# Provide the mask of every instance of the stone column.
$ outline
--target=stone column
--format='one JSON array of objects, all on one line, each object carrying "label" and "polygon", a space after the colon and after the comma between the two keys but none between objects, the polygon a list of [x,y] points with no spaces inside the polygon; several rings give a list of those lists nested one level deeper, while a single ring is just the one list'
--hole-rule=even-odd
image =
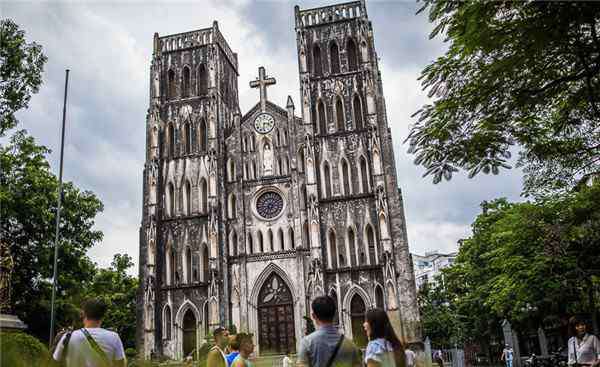
[{"label": "stone column", "polygon": [[540,346],[541,356],[544,357],[548,357],[549,353],[548,352],[548,346],[547,341],[544,330],[540,327],[539,327],[537,333],[538,331],[538,338]]}]

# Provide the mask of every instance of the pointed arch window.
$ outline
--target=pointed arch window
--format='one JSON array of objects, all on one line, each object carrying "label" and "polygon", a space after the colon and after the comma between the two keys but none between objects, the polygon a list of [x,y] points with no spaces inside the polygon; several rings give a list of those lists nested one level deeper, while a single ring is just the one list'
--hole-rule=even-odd
[{"label": "pointed arch window", "polygon": [[257,234],[258,244],[258,248],[257,250],[262,253],[263,252],[265,252],[263,234],[262,236],[262,232],[259,230]]},{"label": "pointed arch window", "polygon": [[168,184],[167,196],[168,214],[170,216],[174,216],[175,214],[175,194],[174,185],[171,183]]},{"label": "pointed arch window", "polygon": [[343,104],[341,98],[337,97],[335,102],[336,120],[337,130],[340,131],[345,131],[345,122],[343,108]]},{"label": "pointed arch window", "polygon": [[288,249],[294,250],[295,248],[295,244],[294,231],[292,227],[291,226],[288,230],[288,242],[289,244]]},{"label": "pointed arch window", "polygon": [[304,148],[300,148],[298,151],[298,165],[297,163],[298,170],[300,173],[304,173],[305,169],[305,159]]},{"label": "pointed arch window", "polygon": [[190,123],[186,123],[184,126],[185,142],[185,154],[191,154],[192,140],[191,128]]},{"label": "pointed arch window", "polygon": [[330,62],[331,68],[330,70],[332,74],[336,74],[340,73],[340,67],[339,50],[336,42],[331,42],[330,47],[330,56],[331,60]]},{"label": "pointed arch window", "polygon": [[346,52],[348,60],[348,67],[349,71],[356,71],[358,68],[357,50],[356,45],[353,39],[349,38],[347,42],[346,48]]},{"label": "pointed arch window", "polygon": [[254,247],[253,238],[251,233],[249,231],[247,234],[248,248],[247,252],[248,251],[251,254],[253,254],[255,250]]},{"label": "pointed arch window", "polygon": [[175,153],[175,133],[174,129],[173,124],[169,124],[168,127],[167,131],[168,139],[168,154],[169,158],[173,158]]},{"label": "pointed arch window", "polygon": [[350,253],[349,256],[348,263],[351,267],[357,265],[356,256],[356,238],[354,230],[352,228],[348,228],[347,237],[349,248]]},{"label": "pointed arch window", "polygon": [[185,275],[186,279],[185,280],[187,284],[191,284],[192,282],[192,257],[191,250],[189,247],[186,249],[185,256],[185,267],[186,267],[185,271]]},{"label": "pointed arch window", "polygon": [[375,241],[376,241],[375,235],[372,226],[369,224],[367,224],[366,229],[366,235],[367,245],[369,253],[369,258],[370,264],[375,264],[377,263],[376,252],[376,245]]},{"label": "pointed arch window", "polygon": [[320,134],[323,135],[327,134],[327,122],[325,106],[322,100],[318,100],[318,118],[319,124],[318,126]]},{"label": "pointed arch window", "polygon": [[354,119],[355,129],[363,129],[364,127],[364,122],[362,108],[361,100],[359,96],[355,95],[353,98],[353,109]]},{"label": "pointed arch window", "polygon": [[168,306],[165,306],[164,317],[164,327],[165,333],[164,338],[167,340],[171,340],[171,332],[172,324],[171,320],[172,318],[170,306],[166,305]]},{"label": "pointed arch window", "polygon": [[230,182],[235,181],[236,177],[236,168],[235,163],[230,157],[228,167],[228,179]]},{"label": "pointed arch window", "polygon": [[350,302],[350,314],[352,334],[353,339],[356,345],[360,348],[367,346],[367,337],[363,326],[365,315],[366,309],[365,302],[357,292],[352,298]]},{"label": "pointed arch window", "polygon": [[175,99],[176,95],[176,93],[175,72],[173,70],[169,70],[167,73],[167,79],[168,83],[167,94],[168,99],[171,100]]},{"label": "pointed arch window", "polygon": [[338,257],[336,239],[335,234],[333,230],[330,230],[328,235],[329,245],[329,267],[334,269],[338,267]]},{"label": "pointed arch window", "polygon": [[274,250],[274,238],[273,233],[271,229],[269,229],[267,233],[268,233],[268,242],[269,240],[268,246],[268,250],[271,252],[275,251]]},{"label": "pointed arch window", "polygon": [[237,205],[236,198],[235,194],[231,193],[229,197],[229,203],[228,208],[229,214],[229,218],[232,219],[236,218],[237,209]]},{"label": "pointed arch window", "polygon": [[331,175],[330,168],[328,162],[325,162],[323,166],[324,184],[324,189],[325,197],[327,198],[332,196],[332,188]]},{"label": "pointed arch window", "polygon": [[287,249],[285,245],[285,239],[283,229],[279,228],[278,233],[278,242],[279,242],[277,250],[280,251],[288,250]]},{"label": "pointed arch window", "polygon": [[361,182],[361,188],[363,193],[365,193],[369,192],[369,168],[368,163],[364,156],[361,156],[360,160]]},{"label": "pointed arch window", "polygon": [[176,250],[172,248],[171,251],[171,257],[170,261],[171,267],[171,277],[170,277],[172,286],[173,284],[178,285],[179,283],[179,277],[177,269],[177,252]]},{"label": "pointed arch window", "polygon": [[201,152],[205,152],[208,148],[208,136],[207,125],[205,119],[201,119],[200,121],[199,128],[199,149]]},{"label": "pointed arch window", "polygon": [[384,309],[384,298],[383,291],[381,286],[376,286],[375,289],[375,295],[376,307],[379,308]]},{"label": "pointed arch window", "polygon": [[198,69],[198,94],[200,95],[204,95],[208,94],[208,77],[206,68],[204,64],[201,64]]},{"label": "pointed arch window", "polygon": [[342,158],[341,164],[342,176],[342,182],[344,193],[347,196],[352,194],[351,189],[350,173],[350,169],[346,159]]},{"label": "pointed arch window", "polygon": [[237,256],[238,254],[238,250],[237,252],[238,247],[238,243],[237,234],[235,230],[232,230],[232,232],[230,236],[230,256]]},{"label": "pointed arch window", "polygon": [[172,252],[172,245],[168,243],[167,248],[167,253],[165,258],[166,266],[166,275],[165,273],[166,280],[166,284],[168,285],[172,285],[173,283],[173,279],[172,275],[173,271],[173,266],[172,259],[173,261]]},{"label": "pointed arch window", "polygon": [[200,212],[203,213],[207,213],[208,211],[208,187],[206,179],[202,178],[200,182]]},{"label": "pointed arch window", "polygon": [[183,83],[182,97],[186,98],[189,97],[190,93],[190,71],[189,67],[185,66],[183,69],[182,77],[183,81],[182,85]]},{"label": "pointed arch window", "polygon": [[191,208],[191,185],[188,179],[186,182],[184,188],[185,205],[186,215],[190,215],[192,211]]},{"label": "pointed arch window", "polygon": [[339,324],[339,314],[338,299],[337,294],[333,288],[330,292],[330,297],[333,299],[336,306],[336,309],[333,321],[334,326]]},{"label": "pointed arch window", "polygon": [[210,273],[209,262],[209,254],[208,247],[206,243],[203,243],[201,247],[202,247],[202,280],[205,284],[209,282]]},{"label": "pointed arch window", "polygon": [[308,245],[310,240],[309,239],[310,234],[309,233],[309,229],[308,220],[305,220],[303,226],[303,243],[307,245],[304,247],[309,247]]},{"label": "pointed arch window", "polygon": [[319,46],[315,44],[313,48],[313,72],[315,76],[321,76],[322,74],[322,68],[321,51]]}]

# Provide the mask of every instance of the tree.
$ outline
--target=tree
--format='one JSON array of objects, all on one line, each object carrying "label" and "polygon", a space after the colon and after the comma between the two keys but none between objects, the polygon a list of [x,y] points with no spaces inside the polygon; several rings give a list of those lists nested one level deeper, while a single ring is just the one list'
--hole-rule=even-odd
[{"label": "tree", "polygon": [[433,183],[451,179],[453,173],[465,168],[471,178],[481,172],[498,174],[501,169],[510,167],[508,163],[512,151],[521,149],[517,165],[523,167],[525,175],[524,194],[542,196],[555,192],[565,192],[574,187],[579,180],[600,172],[600,5],[591,2],[463,2],[425,0],[420,12],[428,9],[430,22],[437,23],[429,38],[444,34],[449,44],[448,51],[422,71],[420,79],[434,101],[414,113],[418,118],[407,139],[410,144],[409,152],[416,154],[415,163],[427,169],[425,175],[433,175]]},{"label": "tree", "polygon": [[[26,135],[23,130],[13,134],[8,145],[0,148],[0,238],[8,243],[15,262],[12,284],[12,292],[15,311],[29,326],[29,330],[40,339],[47,339],[49,327],[51,282],[53,267],[55,217],[57,198],[58,179],[51,171],[45,156],[50,152],[46,147],[36,145],[33,138]],[[63,201],[61,212],[59,256],[58,260],[59,274],[57,285],[57,325],[65,325],[78,318],[78,305],[71,300],[80,298],[86,283],[91,281],[96,267],[86,255],[87,250],[102,239],[102,233],[94,229],[94,218],[103,208],[102,204],[94,194],[88,191],[81,191],[70,182],[63,184]]]},{"label": "tree", "polygon": [[86,290],[87,297],[97,297],[101,298],[109,305],[109,309],[103,321],[103,327],[111,328],[119,334],[123,342],[125,348],[135,348],[136,308],[136,294],[138,290],[138,279],[127,274],[127,270],[134,265],[130,256],[126,254],[115,254],[110,267],[106,269],[98,269],[89,286]]},{"label": "tree", "polygon": [[517,327],[533,320],[539,324],[550,318],[565,318],[576,313],[591,313],[597,328],[597,304],[600,270],[597,265],[600,261],[600,201],[600,182],[589,186],[582,187],[581,191],[537,203],[509,203],[504,198],[483,204],[483,211],[473,223],[473,236],[463,241],[454,266],[443,271],[448,290],[457,300],[457,306],[461,314],[478,315],[472,320],[480,323],[470,325],[476,334],[481,334],[488,328],[486,320],[507,318]]},{"label": "tree", "polygon": [[435,347],[450,348],[455,342],[459,342],[462,336],[467,334],[460,332],[461,328],[460,321],[455,310],[452,309],[449,296],[443,286],[426,284],[418,291],[418,300],[424,336],[428,336]]},{"label": "tree", "polygon": [[1,19],[0,24],[0,38],[2,45],[0,49],[0,91],[0,137],[4,135],[7,130],[17,126],[15,115],[16,111],[27,107],[32,94],[37,93],[42,82],[42,75],[43,67],[47,59],[42,52],[42,47],[34,42],[28,44],[25,39],[25,34],[11,19]]}]

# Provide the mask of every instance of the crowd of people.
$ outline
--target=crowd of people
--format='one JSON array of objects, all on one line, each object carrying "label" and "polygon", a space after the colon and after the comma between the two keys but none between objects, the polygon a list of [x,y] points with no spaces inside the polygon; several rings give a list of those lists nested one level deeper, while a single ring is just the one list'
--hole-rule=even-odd
[{"label": "crowd of people", "polygon": [[[299,344],[299,349],[294,362],[289,352],[282,358],[282,367],[415,367],[415,353],[404,345],[395,333],[386,312],[378,308],[371,309],[366,312],[363,326],[369,341],[363,354],[349,338],[339,332],[338,326],[334,324],[336,312],[336,302],[330,296],[321,296],[314,299],[311,305],[311,317],[315,324],[316,330],[303,338]],[[91,299],[84,302],[82,306],[82,314],[83,328],[65,333],[60,337],[53,353],[53,359],[66,367],[126,367],[126,360],[123,345],[117,333],[100,327],[108,306],[100,300]],[[248,333],[238,333],[231,336],[226,328],[218,327],[213,331],[214,345],[207,354],[206,367],[253,367],[252,357],[255,348],[253,335]],[[582,319],[575,318],[570,321],[574,335],[568,342],[568,365],[574,367],[600,367],[600,340],[587,331],[586,323]],[[513,350],[507,345],[502,354],[502,359],[508,367],[513,367]],[[443,363],[440,353],[434,353],[432,361],[442,367]],[[189,355],[184,362],[191,367],[196,362]]]}]

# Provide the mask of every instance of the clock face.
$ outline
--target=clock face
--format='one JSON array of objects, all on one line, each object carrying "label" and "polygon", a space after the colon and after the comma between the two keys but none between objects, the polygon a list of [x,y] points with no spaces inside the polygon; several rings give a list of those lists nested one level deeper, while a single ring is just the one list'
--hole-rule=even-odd
[{"label": "clock face", "polygon": [[255,129],[258,133],[264,134],[268,133],[273,129],[274,125],[274,117],[267,113],[263,113],[256,117],[254,121]]}]

